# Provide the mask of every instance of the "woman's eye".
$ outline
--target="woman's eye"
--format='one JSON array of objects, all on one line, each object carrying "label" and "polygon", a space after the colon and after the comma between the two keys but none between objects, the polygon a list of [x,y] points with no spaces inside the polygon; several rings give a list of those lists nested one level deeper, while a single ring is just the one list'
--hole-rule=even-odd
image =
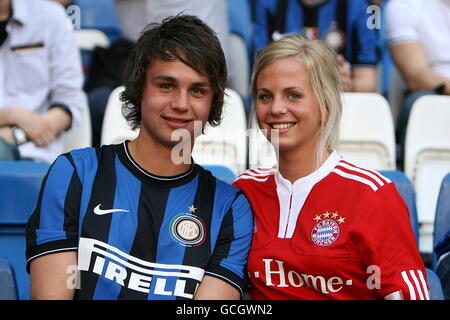
[{"label": "woman's eye", "polygon": [[258,96],[258,100],[266,101],[270,101],[271,100],[271,96],[267,94],[262,94]]},{"label": "woman's eye", "polygon": [[297,100],[302,98],[302,96],[300,94],[296,93],[292,93],[289,95],[289,99],[292,100]]}]

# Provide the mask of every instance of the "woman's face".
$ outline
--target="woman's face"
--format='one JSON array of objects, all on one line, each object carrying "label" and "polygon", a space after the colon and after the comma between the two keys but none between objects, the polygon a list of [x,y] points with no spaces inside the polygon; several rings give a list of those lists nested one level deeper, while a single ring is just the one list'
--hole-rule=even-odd
[{"label": "woman's face", "polygon": [[[296,57],[289,57],[277,61],[268,65],[261,70],[256,81],[257,92],[256,103],[256,115],[258,122],[260,128],[268,130],[268,137],[271,137],[274,130],[279,133],[279,150],[280,154],[294,150],[300,150],[303,152],[310,152],[313,156],[319,139],[321,117],[318,102],[312,88],[304,66]],[[277,147],[277,141],[271,141]]]}]

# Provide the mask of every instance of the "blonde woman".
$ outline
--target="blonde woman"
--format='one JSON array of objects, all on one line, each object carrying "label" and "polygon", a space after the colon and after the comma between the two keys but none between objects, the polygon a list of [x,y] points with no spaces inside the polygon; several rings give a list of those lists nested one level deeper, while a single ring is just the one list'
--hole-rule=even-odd
[{"label": "blonde woman", "polygon": [[335,149],[338,138],[338,128],[342,111],[340,77],[335,57],[323,44],[295,36],[272,43],[260,52],[256,59],[251,86],[259,128],[268,130],[270,138],[274,130],[279,136],[278,141],[270,141],[279,151],[277,168],[248,170],[237,179],[234,185],[244,191],[250,202],[255,216],[254,233],[248,261],[248,271],[251,285],[249,292],[253,299],[430,299],[425,269],[416,245],[407,208],[392,182],[376,172],[361,168],[342,159]]}]

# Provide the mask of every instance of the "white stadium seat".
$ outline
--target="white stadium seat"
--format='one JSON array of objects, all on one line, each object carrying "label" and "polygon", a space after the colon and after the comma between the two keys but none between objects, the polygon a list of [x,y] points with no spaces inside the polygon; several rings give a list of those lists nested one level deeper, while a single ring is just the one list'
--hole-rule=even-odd
[{"label": "white stadium seat", "polygon": [[75,35],[76,42],[79,49],[85,50],[92,51],[96,46],[105,48],[109,46],[109,42],[108,38],[105,33],[99,30],[93,29],[76,29],[78,30],[73,30]]},{"label": "white stadium seat", "polygon": [[253,110],[250,122],[249,139],[249,168],[271,168],[277,165],[277,158],[275,150],[273,146],[266,137],[267,132],[262,132],[259,128],[255,115]]},{"label": "white stadium seat", "polygon": [[434,221],[437,200],[440,186],[444,177],[450,170],[450,97],[433,95],[420,97],[413,105],[408,122],[405,145],[405,173],[413,182],[416,192],[417,209],[420,226],[420,240],[419,247],[421,252],[431,252],[432,248]]},{"label": "white stadium seat", "polygon": [[230,57],[229,62],[230,67],[229,70],[229,75],[228,79],[230,88],[238,92],[244,98],[248,96],[249,92],[250,73],[249,58],[246,45],[244,40],[238,35],[234,34],[229,34],[228,38],[229,52]]},{"label": "white stadium seat", "polygon": [[137,136],[139,132],[139,129],[132,131],[122,114],[122,104],[119,98],[120,95],[123,91],[125,87],[121,86],[113,90],[110,95],[107,104],[104,115],[102,128],[101,139],[101,145],[105,145],[114,144],[120,143],[126,140],[134,140]]},{"label": "white stadium seat", "polygon": [[[62,134],[63,146],[63,153],[65,153],[75,149],[83,148],[92,146],[92,129],[90,113],[89,109],[86,107],[83,111],[83,117],[79,127],[71,129],[68,131]],[[87,106],[87,101],[85,105]]]},{"label": "white stadium seat", "polygon": [[370,169],[381,170],[395,170],[395,136],[394,125],[390,108],[388,103],[382,95],[375,93],[345,93],[342,95],[343,107],[343,113],[340,125],[340,134],[338,152],[345,158],[350,161]]}]

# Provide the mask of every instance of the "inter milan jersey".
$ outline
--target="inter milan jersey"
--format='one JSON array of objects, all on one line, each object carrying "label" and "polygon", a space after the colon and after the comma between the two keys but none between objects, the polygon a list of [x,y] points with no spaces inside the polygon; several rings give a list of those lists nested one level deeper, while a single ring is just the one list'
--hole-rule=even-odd
[{"label": "inter milan jersey", "polygon": [[248,170],[235,181],[234,185],[244,191],[251,204],[255,218],[254,233],[248,261],[248,270],[251,286],[249,292],[254,299],[429,299],[425,268],[418,251],[409,219],[408,209],[391,181],[374,171],[363,169],[345,161],[334,151],[317,171],[292,183],[282,177],[276,169],[258,170]]},{"label": "inter milan jersey", "polygon": [[34,258],[50,253],[73,250],[78,250],[79,283],[75,295],[75,299],[192,299],[200,282],[205,274],[220,278],[236,288],[242,293],[244,289],[244,269],[250,244],[253,222],[250,206],[242,192],[215,178],[200,166],[193,164],[188,172],[174,177],[162,177],[151,175],[132,160],[125,144],[105,146],[98,149],[90,148],[72,151],[59,157],[53,164],[44,180],[35,210],[27,224],[27,269]]}]

